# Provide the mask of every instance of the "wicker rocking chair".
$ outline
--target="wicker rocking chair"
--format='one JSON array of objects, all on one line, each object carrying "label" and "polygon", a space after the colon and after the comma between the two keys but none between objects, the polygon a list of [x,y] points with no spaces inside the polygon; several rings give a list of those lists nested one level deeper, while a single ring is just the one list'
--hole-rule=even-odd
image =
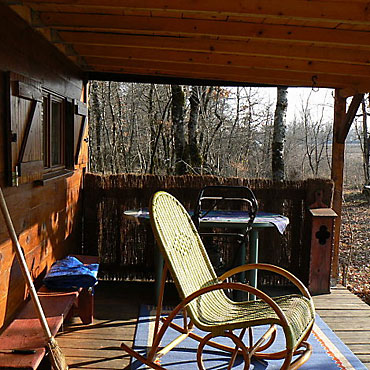
[{"label": "wicker rocking chair", "polygon": [[[244,369],[249,369],[252,358],[270,360],[283,359],[282,369],[297,369],[310,358],[312,348],[306,341],[311,332],[314,321],[314,307],[309,293],[302,283],[290,273],[276,266],[265,264],[258,264],[239,266],[227,272],[218,278],[215,273],[196,229],[187,212],[171,194],[161,191],[153,195],[150,212],[152,227],[159,247],[164,257],[165,263],[161,289],[158,305],[152,346],[147,356],[143,356],[123,343],[121,347],[132,356],[154,369],[165,369],[156,361],[167,353],[188,336],[200,342],[197,351],[197,361],[199,369],[204,369],[202,355],[205,345],[212,346],[230,353],[229,369],[231,369],[237,356],[242,355],[244,362]],[[234,274],[251,269],[261,269],[281,274],[297,286],[301,294],[291,294],[272,299],[263,292],[246,284],[223,281]],[[170,271],[182,300],[164,320],[160,327],[160,320],[164,287],[167,269]],[[285,349],[274,353],[266,351],[276,339],[276,326],[281,326],[285,336]],[[237,302],[232,301],[224,292],[231,289],[240,290],[256,296],[256,300]],[[169,326],[180,331],[179,337],[163,348],[159,347],[161,340]],[[253,327],[267,324],[268,330],[258,338],[253,338]],[[220,336],[226,336],[234,342],[234,347],[223,345],[213,339]],[[179,326],[172,321],[180,311],[184,313],[184,326]],[[208,333],[203,338],[192,332],[193,325]],[[242,339],[247,330],[248,346]],[[242,329],[237,335],[232,332],[236,329]]]}]

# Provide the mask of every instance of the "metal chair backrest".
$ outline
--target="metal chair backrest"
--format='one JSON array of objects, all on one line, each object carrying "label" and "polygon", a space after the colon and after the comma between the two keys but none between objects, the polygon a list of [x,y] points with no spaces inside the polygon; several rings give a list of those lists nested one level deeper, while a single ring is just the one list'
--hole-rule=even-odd
[{"label": "metal chair backrest", "polygon": [[252,190],[245,186],[214,185],[216,186],[207,186],[201,189],[198,195],[193,217],[192,218],[195,225],[198,229],[201,219],[214,210],[220,210],[224,209],[233,210],[239,210],[248,212],[249,220],[245,228],[246,232],[249,232],[256,216],[258,209],[258,203]]}]

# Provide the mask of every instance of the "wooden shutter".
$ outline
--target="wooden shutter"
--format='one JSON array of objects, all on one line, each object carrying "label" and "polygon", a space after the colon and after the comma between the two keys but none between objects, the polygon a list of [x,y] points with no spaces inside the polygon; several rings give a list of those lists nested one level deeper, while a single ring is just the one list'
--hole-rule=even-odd
[{"label": "wooden shutter", "polygon": [[8,176],[9,184],[16,186],[20,184],[34,181],[42,178],[44,166],[43,161],[42,105],[42,91],[40,82],[26,78],[20,75],[10,72],[7,81],[7,114],[8,164]]},{"label": "wooden shutter", "polygon": [[74,105],[75,103],[75,108],[74,131],[74,162],[76,165],[79,164],[79,157],[81,150],[83,142],[83,137],[85,132],[87,116],[87,104],[83,102],[75,100]]}]

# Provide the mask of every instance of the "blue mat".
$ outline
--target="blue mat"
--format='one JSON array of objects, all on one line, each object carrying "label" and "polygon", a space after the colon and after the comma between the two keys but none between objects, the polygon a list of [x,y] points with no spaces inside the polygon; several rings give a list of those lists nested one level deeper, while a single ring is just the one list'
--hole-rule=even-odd
[{"label": "blue mat", "polygon": [[[318,315],[317,315],[313,333],[310,337],[309,341],[313,347],[313,353],[310,359],[299,369],[306,370],[311,370],[315,369],[326,370],[366,370],[367,368],[332,331]],[[160,359],[160,365],[170,369],[197,369],[196,354],[198,342],[192,339],[188,338]],[[154,327],[155,311],[155,307],[142,305],[140,310],[140,314],[136,332],[134,346],[135,350],[145,356],[151,343],[152,339],[151,335]],[[208,369],[217,370],[226,369],[228,364],[229,355],[222,351],[212,347],[206,346],[203,353],[204,366]],[[280,369],[282,361],[272,360],[268,362],[253,360],[250,369],[259,370],[274,370]],[[180,334],[176,331],[169,328],[162,341],[162,345],[166,345]],[[146,369],[147,367],[137,360],[133,358],[131,369]],[[284,343],[282,333],[278,333],[278,339],[272,348],[275,350],[282,349],[278,342]],[[244,363],[242,359],[238,357],[234,365],[233,369],[243,369]],[[175,322],[182,326],[182,316],[176,318]],[[220,342],[231,345],[228,339],[222,338]],[[199,334],[203,333],[196,329]],[[258,335],[256,329],[254,334]]]}]

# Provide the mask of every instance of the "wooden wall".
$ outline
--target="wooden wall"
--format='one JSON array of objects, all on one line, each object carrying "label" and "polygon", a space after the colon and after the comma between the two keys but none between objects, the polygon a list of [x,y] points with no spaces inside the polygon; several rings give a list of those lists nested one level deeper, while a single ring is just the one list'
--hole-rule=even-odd
[{"label": "wooden wall", "polygon": [[[16,230],[25,253],[27,262],[33,277],[39,281],[54,260],[79,249],[81,241],[81,188],[84,170],[87,160],[87,146],[84,141],[79,156],[73,165],[70,176],[51,180],[40,185],[30,182],[12,188],[7,181],[8,142],[6,133],[7,109],[6,97],[7,91],[6,82],[9,71],[41,82],[41,86],[72,100],[81,101],[84,95],[82,76],[79,70],[67,60],[40,35],[32,30],[22,20],[6,7],[0,4],[1,21],[0,26],[0,173],[0,181]],[[0,216],[0,330],[11,317],[26,296],[25,286],[2,216]],[[81,120],[81,116],[75,115],[71,125],[78,125]],[[76,146],[75,139],[72,145]],[[70,130],[75,131],[74,126]]]}]

